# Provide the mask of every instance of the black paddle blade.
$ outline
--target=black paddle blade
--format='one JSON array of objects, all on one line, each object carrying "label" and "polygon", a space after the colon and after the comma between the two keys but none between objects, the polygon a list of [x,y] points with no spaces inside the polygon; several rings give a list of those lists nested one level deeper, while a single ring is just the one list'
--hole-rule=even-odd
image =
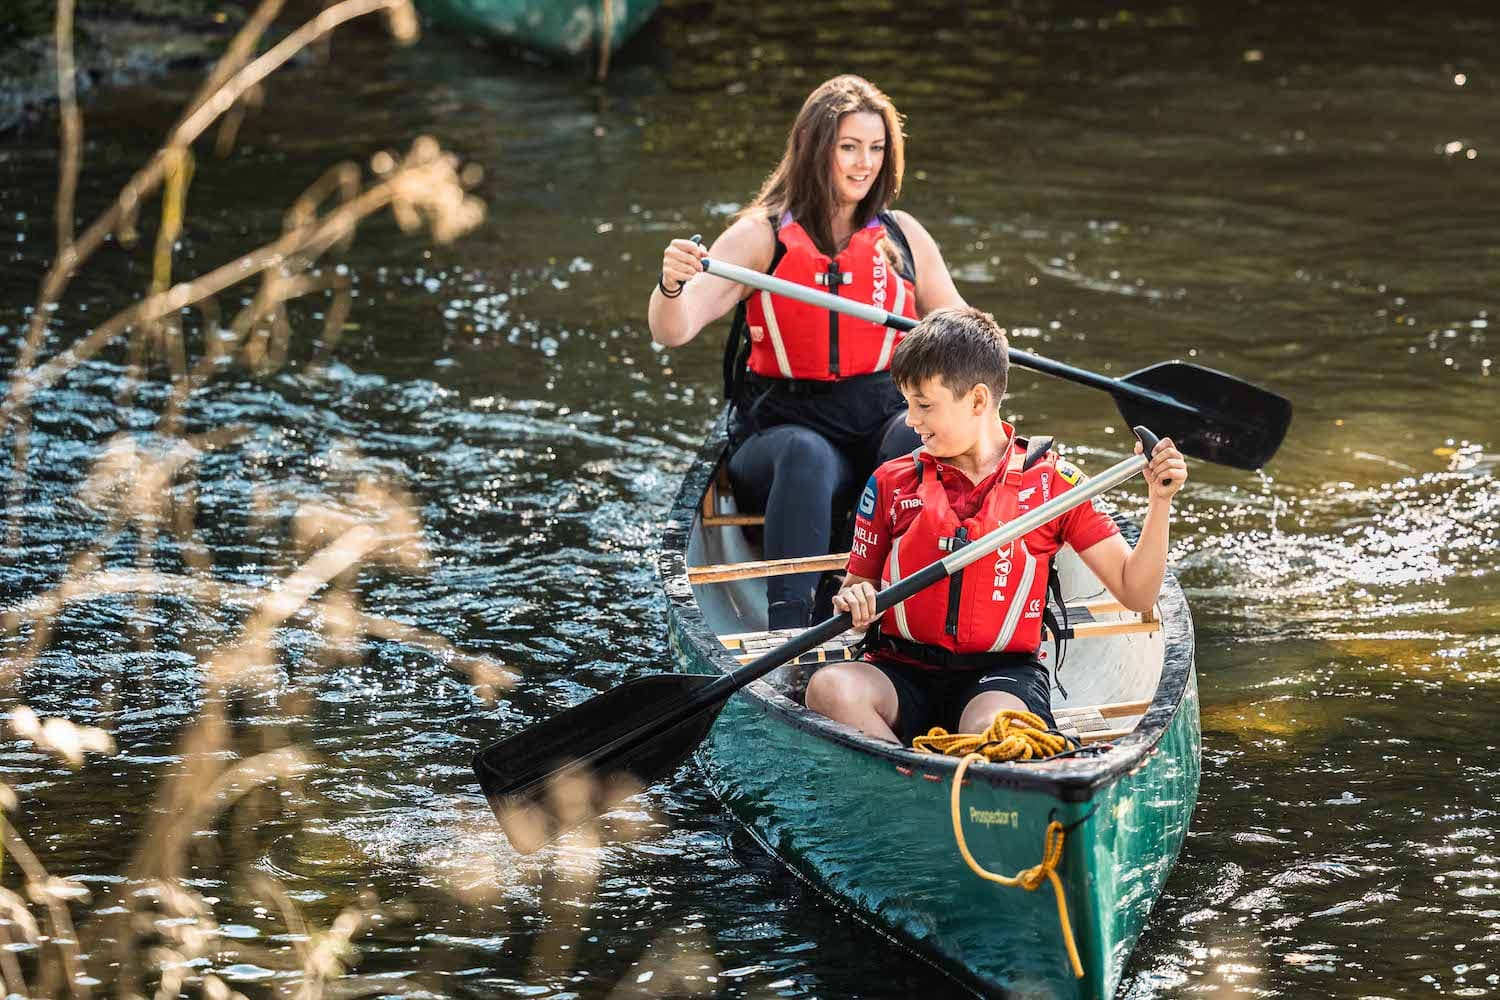
[{"label": "black paddle blade", "polygon": [[1119,381],[1173,398],[1154,401],[1125,391],[1114,394],[1117,405],[1129,425],[1145,424],[1162,437],[1169,437],[1184,454],[1216,463],[1252,471],[1263,467],[1277,451],[1290,425],[1292,407],[1289,399],[1221,372],[1193,364],[1175,361],[1150,366],[1122,377]]},{"label": "black paddle blade", "polygon": [[678,707],[717,678],[707,674],[660,674],[636,678],[482,750],[473,757],[473,767],[488,802],[515,849],[528,855],[564,832],[595,817],[675,770],[705,738],[724,702],[718,699],[667,729],[651,732]]}]

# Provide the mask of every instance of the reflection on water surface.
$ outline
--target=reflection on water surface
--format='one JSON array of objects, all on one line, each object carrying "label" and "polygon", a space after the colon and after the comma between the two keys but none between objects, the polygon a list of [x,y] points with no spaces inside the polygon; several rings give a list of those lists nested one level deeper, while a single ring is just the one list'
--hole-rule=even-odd
[{"label": "reflection on water surface", "polygon": [[[675,484],[718,407],[718,336],[673,352],[651,348],[642,311],[667,237],[719,230],[772,164],[791,114],[813,82],[845,68],[877,78],[910,117],[906,206],[933,231],[970,300],[997,313],[1023,348],[1116,374],[1179,356],[1276,387],[1297,405],[1291,438],[1263,477],[1197,465],[1175,529],[1176,565],[1197,617],[1205,746],[1202,802],[1185,852],[1128,971],[1125,996],[1500,994],[1500,897],[1495,821],[1500,606],[1492,581],[1500,529],[1492,338],[1496,132],[1484,40],[1500,26],[1483,4],[1449,15],[1398,5],[1112,6],[681,2],[600,88],[434,35],[409,52],[350,36],[329,68],[301,66],[275,84],[233,158],[201,163],[183,243],[183,266],[210,267],[277,231],[280,209],[332,160],[399,144],[423,128],[485,165],[490,223],[467,241],[425,253],[378,222],[352,251],[356,307],[335,365],[223,380],[194,404],[194,425],[246,424],[247,440],[201,461],[205,531],[229,580],[260,584],[288,568],[275,540],[248,534],[254,482],[275,481],[284,514],[360,470],[396,478],[415,498],[433,560],[429,574],[378,572],[363,588],[369,606],[523,670],[521,686],[488,711],[435,657],[385,642],[360,662],[315,676],[289,655],[284,685],[313,691],[305,705],[252,701],[243,725],[286,724],[323,759],[295,795],[309,821],[278,820],[229,853],[283,880],[323,920],[366,888],[407,903],[367,938],[359,970],[447,996],[891,996],[950,988],[807,894],[725,819],[689,771],[610,819],[603,847],[515,857],[473,791],[466,760],[476,746],[663,662],[664,615],[651,560]],[[190,637],[224,635],[228,618],[166,604],[151,653],[136,648],[127,600],[77,606],[22,691],[35,708],[110,727],[122,752],[75,775],[14,743],[5,754],[6,780],[23,793],[30,833],[56,872],[97,880],[118,872],[158,777],[180,767],[173,736],[194,710]],[[89,364],[39,406],[26,547],[3,572],[7,603],[45,589],[97,528],[71,497],[109,436],[151,426],[151,394],[119,407],[120,357]],[[1,163],[0,214],[16,233],[1,281],[12,335],[51,245],[52,138],[14,136]],[[95,212],[195,81],[186,73],[89,103],[83,212]],[[1019,374],[1008,407],[1095,469],[1123,454],[1125,429],[1108,398]],[[122,252],[103,258],[53,320],[70,336],[145,283],[143,267]],[[244,912],[223,933],[287,947],[284,928],[265,913]],[[223,971],[240,986],[266,973],[250,965]]]}]

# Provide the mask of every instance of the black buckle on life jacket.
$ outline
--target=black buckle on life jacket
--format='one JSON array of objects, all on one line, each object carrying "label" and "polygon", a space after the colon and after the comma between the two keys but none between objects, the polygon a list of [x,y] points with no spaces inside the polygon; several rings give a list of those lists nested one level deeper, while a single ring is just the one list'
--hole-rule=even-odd
[{"label": "black buckle on life jacket", "polygon": [[854,272],[841,272],[836,261],[831,261],[826,272],[819,272],[814,275],[815,283],[822,286],[837,285],[847,285],[852,284],[854,277]]},{"label": "black buckle on life jacket", "polygon": [[947,553],[955,552],[968,545],[973,541],[968,536],[967,528],[961,526],[956,531],[955,536],[939,538],[938,547],[940,551]]},{"label": "black buckle on life jacket", "polygon": [[[948,604],[945,625],[945,633],[957,637],[963,589],[965,580],[965,572],[961,569],[949,578]],[[941,551],[952,552],[967,546],[971,541],[966,527],[959,525],[953,537],[939,539],[939,547]]]}]

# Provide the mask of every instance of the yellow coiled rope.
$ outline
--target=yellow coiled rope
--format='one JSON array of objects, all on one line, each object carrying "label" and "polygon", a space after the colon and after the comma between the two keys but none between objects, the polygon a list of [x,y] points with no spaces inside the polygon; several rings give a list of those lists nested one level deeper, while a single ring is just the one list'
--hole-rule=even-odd
[{"label": "yellow coiled rope", "polygon": [[[1067,740],[1044,730],[1045,723],[1033,713],[1007,710],[1000,713],[985,734],[950,734],[938,727],[914,740],[914,747],[921,752],[964,755],[955,772],[950,800],[952,821],[956,843],[963,858],[972,871],[981,878],[1005,886],[1034,891],[1047,879],[1054,892],[1063,939],[1075,977],[1082,978],[1084,973],[1069,919],[1062,885],[1056,869],[1061,860],[1065,841],[1065,831],[1062,822],[1053,820],[1045,830],[1043,857],[1039,864],[1010,877],[991,872],[981,866],[968,849],[962,828],[961,793],[964,774],[972,762],[1021,759],[1026,760],[1051,756],[1067,748]],[[1024,722],[1026,726],[1011,725],[1017,721]]]},{"label": "yellow coiled rope", "polygon": [[1046,723],[1038,716],[1027,711],[1005,710],[998,714],[988,729],[982,734],[949,733],[940,727],[934,727],[924,736],[918,736],[913,741],[914,748],[921,752],[960,756],[977,753],[991,761],[1028,760],[1049,757],[1068,749],[1068,742],[1065,737],[1047,731]]}]

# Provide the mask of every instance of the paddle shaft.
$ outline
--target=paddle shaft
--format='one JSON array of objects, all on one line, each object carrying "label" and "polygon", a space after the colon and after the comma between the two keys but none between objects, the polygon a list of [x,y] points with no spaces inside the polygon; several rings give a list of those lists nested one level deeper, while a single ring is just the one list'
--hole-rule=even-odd
[{"label": "paddle shaft", "polygon": [[[1058,517],[1121,484],[1146,468],[1149,455],[1157,445],[1157,437],[1144,427],[1135,428],[1145,453],[1130,457],[1011,522],[1005,524],[878,593],[875,608],[880,613]],[[648,724],[599,749],[595,757],[624,753],[729,698],[732,694],[780,666],[846,632],[852,624],[851,614],[844,612],[827,619],[732,672],[724,674]]]},{"label": "paddle shaft", "polygon": [[[701,262],[704,272],[757,289],[905,332],[915,328],[917,321],[870,305],[822,292],[813,288],[740,266],[704,257]],[[1080,384],[1174,409],[1186,415],[1203,415],[1200,409],[1168,395],[1011,347],[1008,360],[1013,364]]]}]

